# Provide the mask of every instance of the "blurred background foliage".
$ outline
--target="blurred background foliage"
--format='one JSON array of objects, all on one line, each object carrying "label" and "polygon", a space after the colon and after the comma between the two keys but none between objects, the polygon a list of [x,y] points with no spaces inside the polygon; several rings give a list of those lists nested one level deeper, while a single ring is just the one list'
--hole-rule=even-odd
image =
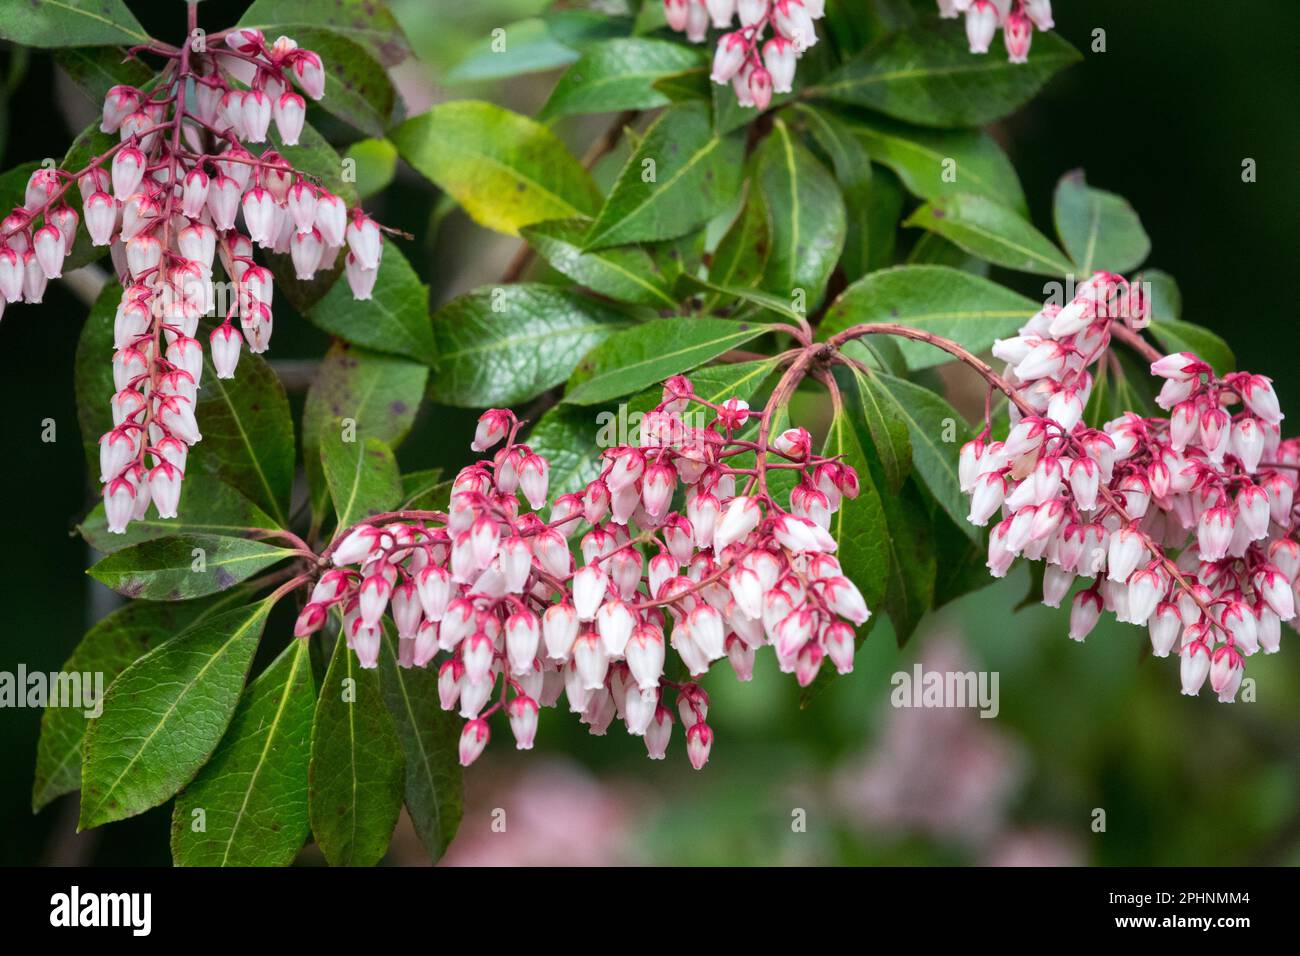
[{"label": "blurred background foliage", "polygon": [[[717,742],[705,772],[690,771],[678,732],[665,763],[646,761],[642,743],[618,732],[594,741],[567,713],[545,712],[537,752],[517,755],[500,739],[469,776],[465,821],[446,863],[1069,863],[1114,865],[1300,863],[1300,654],[1288,630],[1281,655],[1251,660],[1257,701],[1228,706],[1178,695],[1176,663],[1148,659],[1144,632],[1126,625],[1100,626],[1083,646],[1065,640],[1065,613],[1036,607],[1011,613],[1030,585],[1023,570],[934,614],[901,652],[883,621],[858,655],[856,670],[801,707],[801,691],[762,654],[752,685],[739,685],[724,664],[706,679]],[[1173,0],[1056,0],[1057,27],[1086,57],[995,132],[1017,166],[1036,224],[1049,228],[1052,187],[1063,172],[1082,165],[1091,183],[1129,198],[1153,239],[1152,265],[1174,274],[1182,288],[1185,318],[1217,330],[1234,348],[1240,367],[1274,376],[1284,407],[1300,418],[1300,379],[1290,376],[1300,342],[1296,300],[1289,291],[1300,210],[1294,167],[1300,136],[1292,102],[1300,89],[1299,6],[1285,0],[1259,0],[1246,11],[1206,10]],[[0,577],[5,613],[0,670],[53,670],[115,598],[82,574],[92,557],[70,531],[91,502],[78,439],[72,387],[74,344],[87,307],[68,284],[53,284],[40,311],[16,311],[0,327],[0,400],[6,416]],[[417,56],[395,73],[411,114],[450,98],[483,97],[531,115],[544,100],[558,69],[612,16],[632,14],[623,2],[548,4],[544,0],[393,0]],[[70,794],[31,818],[29,797],[39,711],[0,711],[2,863],[168,864],[168,806],[91,834],[75,835],[76,796]],[[377,217],[420,237],[405,250],[438,302],[501,276],[518,245],[475,226],[400,167],[389,189],[368,202]],[[38,52],[0,50],[0,147],[4,169],[62,152],[97,110]],[[1001,712],[894,710],[888,704],[891,676],[920,661],[928,668],[998,671]],[[473,417],[464,411],[427,406],[400,454],[405,469],[464,464]],[[326,336],[303,321],[278,321],[273,357],[291,380],[328,345]],[[511,33],[515,54],[533,57],[540,73],[500,80],[485,50],[492,29],[521,22]],[[153,35],[177,42],[180,4],[132,4]],[[556,129],[580,155],[607,119],[561,120]],[[207,0],[199,22],[213,30],[234,23],[246,3]],[[417,862],[422,857],[408,826],[393,840],[392,863]],[[1001,272],[995,278],[1033,296],[1041,292],[1030,278]],[[314,115],[325,134],[345,145],[357,134]],[[1257,161],[1258,182],[1242,182],[1242,161]],[[58,441],[39,440],[45,419],[56,422]],[[1106,53],[1091,52],[1094,29],[1105,30]],[[506,810],[506,833],[491,831],[496,808]],[[805,397],[794,417],[823,411]]]}]

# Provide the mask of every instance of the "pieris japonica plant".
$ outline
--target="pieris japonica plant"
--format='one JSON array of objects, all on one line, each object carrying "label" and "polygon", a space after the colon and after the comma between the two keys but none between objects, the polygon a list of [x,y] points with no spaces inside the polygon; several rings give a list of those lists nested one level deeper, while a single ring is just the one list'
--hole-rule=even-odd
[{"label": "pieris japonica plant", "polygon": [[[173,801],[172,855],[179,864],[286,864],[311,840],[332,864],[378,862],[404,807],[433,859],[457,832],[461,771],[487,754],[547,746],[555,720],[698,769],[727,751],[709,689],[769,666],[788,675],[806,702],[853,665],[856,646],[882,623],[903,643],[927,613],[1030,562],[1035,598],[1062,611],[1061,631],[1082,642],[1108,610],[1157,656],[1179,655],[1182,691],[1234,699],[1250,656],[1279,650],[1300,566],[1292,509],[1300,458],[1267,375],[1240,372],[1222,339],[1180,319],[1173,279],[1144,265],[1151,244],[1129,204],[1067,172],[1054,194],[1055,239],[1033,226],[1015,169],[983,125],[1012,114],[1079,54],[1054,32],[1047,1],[856,4],[802,0],[650,0],[600,12],[600,31],[565,35],[566,56],[536,119],[479,100],[450,100],[411,116],[388,70],[411,55],[393,15],[373,0],[341,0],[307,25],[290,0],[256,0],[234,26],[203,22],[205,7],[190,3],[169,41],[151,37],[124,2],[42,5],[39,22],[0,2],[0,37],[46,48],[93,100],[98,117],[61,162],[30,163],[0,178],[11,204],[0,246],[6,329],[75,269],[104,280],[77,346],[78,403],[93,503],[77,529],[98,555],[90,574],[129,600],[90,629],[65,669],[101,669],[110,683],[98,716],[51,708],[43,720],[33,806],[79,789],[81,827],[95,827]],[[378,220],[410,221],[415,196],[450,229],[495,231],[518,248],[499,280],[430,308],[426,248]],[[275,324],[310,324],[334,337],[293,404],[267,347]],[[503,47],[466,54],[465,76],[537,70],[537,56],[515,53],[508,24]],[[412,173],[400,209],[383,205],[399,156]],[[965,69],[1002,27],[1009,55]],[[589,144],[571,116],[611,115]]]}]

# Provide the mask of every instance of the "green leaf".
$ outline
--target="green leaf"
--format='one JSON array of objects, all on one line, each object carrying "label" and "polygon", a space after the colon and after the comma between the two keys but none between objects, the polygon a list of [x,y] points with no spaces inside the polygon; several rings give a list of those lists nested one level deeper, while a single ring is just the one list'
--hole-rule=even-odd
[{"label": "green leaf", "polygon": [[[290,864],[310,835],[307,789],[310,738],[316,694],[308,641],[293,639],[277,658],[243,693],[224,737],[194,781],[178,795],[172,814],[171,846],[174,864],[185,866],[284,866]],[[196,811],[202,814],[203,830],[195,830]]]},{"label": "green leaf", "polygon": [[[847,406],[844,414],[838,414],[832,420],[821,454],[828,456],[838,456],[858,474],[860,489],[857,499],[844,500],[831,519],[829,530],[839,543],[837,555],[846,576],[858,586],[872,613],[878,613],[880,603],[885,599],[891,559],[889,536],[882,496],[875,483],[864,443],[868,437],[862,422],[854,420],[854,403]],[[864,636],[871,624],[869,620],[860,633]]]},{"label": "green leaf", "polygon": [[590,249],[678,237],[705,223],[728,207],[740,189],[744,138],[738,134],[721,137],[714,134],[707,105],[691,101],[666,109],[648,130],[629,159],[592,225],[584,248]]},{"label": "green leaf", "polygon": [[412,426],[421,403],[429,373],[428,367],[403,358],[375,353],[339,342],[333,345],[327,353],[307,394],[303,412],[303,461],[311,489],[313,515],[319,520],[329,499],[321,462],[321,446],[327,435],[341,435],[342,420],[349,419],[355,424],[355,436],[360,442],[373,437],[392,447],[399,445]]},{"label": "green leaf", "polygon": [[592,47],[570,66],[560,78],[539,115],[544,120],[575,114],[654,108],[667,105],[670,99],[651,85],[658,79],[699,66],[704,59],[698,50],[682,44],[645,38],[619,38],[609,40]]},{"label": "green leaf", "polygon": [[751,189],[740,212],[720,241],[713,255],[708,274],[710,283],[718,287],[739,288],[756,288],[762,279],[771,248],[771,227],[765,203],[759,190]]},{"label": "green leaf", "polygon": [[340,531],[349,528],[358,521],[394,509],[402,498],[401,480],[393,453],[384,443],[374,438],[347,442],[332,434],[323,439],[321,451],[323,469],[334,505]]},{"label": "green leaf", "polygon": [[125,51],[119,47],[96,46],[92,47],[75,47],[56,50],[52,57],[78,88],[84,93],[95,108],[100,110],[110,88],[117,85],[127,85],[139,88],[146,86],[154,75],[142,60],[126,57]]},{"label": "green leaf", "polygon": [[1154,319],[1148,329],[1167,353],[1186,351],[1192,352],[1212,366],[1217,374],[1223,375],[1236,369],[1235,357],[1229,345],[1220,336],[1208,329],[1191,323],[1175,319]]},{"label": "green leaf", "polygon": [[937,130],[913,126],[878,116],[863,114],[843,119],[844,125],[869,153],[871,159],[892,169],[913,195],[926,200],[934,200],[960,192],[984,196],[1027,216],[1026,201],[1014,166],[993,137],[981,130]]},{"label": "green leaf", "polygon": [[139,814],[167,800],[195,776],[222,739],[242,692],[244,681],[272,604],[269,599],[204,619],[154,649],[125,669],[112,683],[104,699],[103,714],[91,723],[85,738],[79,830]]},{"label": "green leaf", "polygon": [[875,109],[892,117],[930,127],[978,126],[1008,116],[1035,95],[1056,72],[1080,59],[1078,52],[1055,33],[1036,33],[1027,64],[1013,64],[998,52],[973,56],[959,24],[943,23],[894,32],[871,45],[806,93],[809,98],[820,98]]},{"label": "green leaf", "polygon": [[1175,279],[1163,270],[1155,269],[1145,269],[1132,280],[1144,283],[1151,302],[1151,313],[1155,321],[1166,319],[1179,319],[1182,315],[1182,299],[1180,290]]},{"label": "green leaf", "polygon": [[452,482],[450,479],[443,479],[442,469],[435,468],[404,474],[401,478],[402,509],[429,510],[447,510]]},{"label": "green leaf", "polygon": [[308,123],[302,128],[297,145],[287,147],[280,137],[277,127],[272,123],[268,133],[269,140],[273,146],[295,169],[312,176],[331,192],[341,197],[349,205],[355,205],[359,200],[356,185],[344,177],[341,157],[321,133]]},{"label": "green leaf", "polygon": [[752,288],[719,285],[710,281],[684,276],[679,282],[679,287],[712,294],[716,299],[733,300],[753,308],[739,309],[732,317],[753,318],[757,321],[770,321],[778,318],[797,324],[804,314],[792,307],[788,299]]},{"label": "green leaf", "polygon": [[103,502],[97,504],[77,528],[84,540],[100,553],[109,554],[146,541],[182,534],[205,534],[239,538],[252,536],[257,530],[276,528],[275,522],[242,494],[220,480],[201,472],[196,472],[184,478],[176,519],[160,519],[153,510],[145,518],[131,521],[123,535],[108,532]]},{"label": "green leaf", "polygon": [[866,271],[881,269],[894,264],[899,222],[904,204],[903,188],[897,176],[886,167],[873,166],[871,194],[866,229]]},{"label": "green leaf", "polygon": [[[823,339],[860,323],[893,322],[932,333],[953,340],[976,354],[990,347],[996,339],[1012,334],[1039,310],[1033,301],[984,278],[944,266],[902,266],[870,273],[847,288],[828,309],[817,333]],[[896,342],[910,369],[922,369],[951,361],[953,356],[927,343],[901,339]]]},{"label": "green leaf", "polygon": [[[595,42],[614,36],[626,36],[630,20],[597,10],[575,9],[551,9],[537,17],[527,18],[504,26],[499,40],[495,33],[470,46],[464,56],[446,75],[445,83],[455,84],[498,79],[549,70],[567,65],[580,57],[581,51]],[[505,42],[505,50],[499,47],[500,40]]]},{"label": "green leaf", "polygon": [[339,282],[309,311],[308,316],[314,324],[352,343],[409,357],[428,364],[434,361],[433,333],[428,305],[428,289],[419,279],[399,249],[389,243],[380,264],[371,299],[357,301],[346,282]]},{"label": "green leaf", "polygon": [[889,615],[900,647],[904,645],[914,632],[920,621],[933,604],[938,568],[932,537],[932,530],[922,494],[910,478],[896,495],[881,496],[888,533],[885,537],[890,551],[889,569],[883,606]]},{"label": "green leaf", "polygon": [[325,95],[319,102],[320,108],[370,136],[383,136],[392,117],[397,100],[396,92],[385,68],[362,46],[350,39],[330,30],[298,25],[292,34],[302,47],[317,52],[325,65],[327,79]]},{"label": "green leaf", "polygon": [[[364,0],[255,0],[240,20],[237,26],[258,28],[273,36],[282,33],[297,38],[304,27],[323,28],[347,38],[363,47],[385,66],[393,66],[411,55],[410,47],[397,20],[385,4]],[[331,70],[332,62],[325,59],[327,72]]]},{"label": "green leaf", "polygon": [[805,122],[816,143],[831,161],[844,201],[847,227],[842,265],[850,281],[869,271],[872,224],[873,184],[871,157],[846,124],[833,114],[801,103],[794,108]]},{"label": "green leaf", "polygon": [[243,352],[234,379],[219,379],[205,349],[205,365],[195,414],[204,438],[191,454],[188,469],[198,466],[236,488],[269,514],[280,527],[287,526],[287,512],[294,472],[295,447],[294,432],[286,394],[278,378],[261,356]]},{"label": "green leaf", "polygon": [[1081,279],[1085,279],[1098,270],[1125,273],[1139,266],[1150,252],[1150,241],[1136,213],[1128,201],[1115,194],[1087,186],[1083,170],[1077,169],[1063,175],[1058,183],[1054,197],[1054,216],[1056,229],[1063,245],[1078,268]]},{"label": "green leaf", "polygon": [[122,0],[0,0],[0,38],[27,47],[48,48],[141,44],[150,42],[150,37]]},{"label": "green leaf", "polygon": [[291,550],[252,540],[206,534],[186,534],[151,540],[119,550],[101,559],[86,572],[97,580],[127,597],[166,601],[184,600],[224,591],[257,572],[293,554]]},{"label": "green leaf", "polygon": [[907,420],[893,395],[884,389],[873,376],[852,367],[836,368],[835,376],[841,387],[846,413],[853,424],[861,433],[861,444],[871,449],[879,463],[888,491],[896,493],[912,469],[912,450]]},{"label": "green leaf", "polygon": [[449,194],[480,224],[514,236],[521,227],[549,219],[568,218],[594,212],[600,197],[589,175],[550,130],[530,119],[483,101],[455,101],[440,105],[393,128],[389,137],[405,160]]},{"label": "green leaf", "polygon": [[772,132],[756,153],[756,180],[762,192],[771,223],[771,252],[766,265],[763,285],[768,290],[782,296],[793,296],[797,290],[804,290],[807,310],[813,310],[823,298],[827,281],[843,250],[847,226],[844,203],[836,182],[816,158],[794,138],[785,122],[777,119]]},{"label": "green leaf", "polygon": [[564,399],[568,404],[591,405],[634,392],[700,365],[763,334],[766,328],[760,323],[738,322],[720,319],[677,317],[648,322],[614,335],[590,352],[578,366]]},{"label": "green leaf", "polygon": [[433,862],[441,858],[455,835],[462,817],[462,773],[458,757],[460,721],[456,715],[440,706],[437,671],[432,668],[402,668],[397,664],[397,643],[391,627],[385,625],[379,672],[381,689],[405,756],[404,802],[417,834]]},{"label": "green leaf", "polygon": [[[103,689],[131,664],[158,646],[194,624],[246,601],[252,592],[250,587],[241,586],[207,599],[172,603],[131,602],[110,613],[90,628],[60,669],[64,675],[81,675],[83,689],[90,682],[103,679],[96,692],[96,704],[101,702]],[[87,711],[74,706],[46,707],[42,715],[32,793],[32,805],[34,813],[60,795],[78,790],[81,785],[82,746],[90,721]]]},{"label": "green leaf", "polygon": [[959,193],[924,204],[905,221],[903,225],[923,228],[946,238],[973,255],[991,263],[1015,270],[1059,277],[1073,272],[1071,263],[1052,242],[1013,210],[984,197],[971,194]]},{"label": "green leaf", "polygon": [[661,308],[675,308],[677,304],[647,252],[635,244],[585,253],[581,246],[591,223],[583,218],[543,222],[525,227],[520,232],[542,258],[563,275],[596,292],[624,302]]},{"label": "green leaf", "polygon": [[882,374],[878,377],[881,385],[896,401],[896,410],[906,422],[911,442],[914,472],[947,514],[974,540],[979,540],[980,531],[965,520],[969,507],[960,489],[957,472],[957,461],[960,447],[972,438],[970,428],[957,412],[938,394],[906,380]]},{"label": "green leaf", "polygon": [[595,300],[553,286],[524,284],[483,288],[454,299],[437,312],[434,322],[437,373],[430,385],[430,395],[436,402],[461,407],[519,404],[566,380],[582,356],[628,322],[626,317]]},{"label": "green leaf", "polygon": [[387,139],[377,138],[369,138],[352,143],[344,152],[344,158],[354,161],[357,179],[356,190],[359,198],[364,199],[382,192],[392,181],[396,173],[398,153],[395,146]]},{"label": "green leaf", "polygon": [[401,809],[405,774],[403,752],[381,691],[378,671],[362,669],[340,633],[317,703],[311,737],[311,756],[309,772],[309,805],[312,833],[330,865],[367,866],[376,864],[385,854]]}]

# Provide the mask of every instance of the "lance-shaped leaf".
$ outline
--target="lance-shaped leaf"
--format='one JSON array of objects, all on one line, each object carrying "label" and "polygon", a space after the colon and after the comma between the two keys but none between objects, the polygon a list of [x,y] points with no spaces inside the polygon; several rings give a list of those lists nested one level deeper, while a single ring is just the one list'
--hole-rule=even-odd
[{"label": "lance-shaped leaf", "polygon": [[[996,339],[1011,335],[1038,311],[1033,301],[979,276],[944,266],[902,266],[870,273],[847,288],[831,305],[819,327],[819,336],[828,337],[858,324],[883,322],[896,323],[930,332],[954,341],[975,353],[988,349]],[[949,354],[926,343],[899,338],[896,342],[910,369],[922,369],[953,360]]]},{"label": "lance-shaped leaf", "polygon": [[321,445],[327,435],[342,436],[344,429],[360,441],[375,438],[395,448],[410,430],[420,406],[429,372],[426,366],[404,358],[377,353],[336,342],[327,353],[308,392],[303,413],[303,431],[304,465],[311,487],[313,514],[319,517],[327,502],[328,493],[321,465]]},{"label": "lance-shaped leaf", "polygon": [[287,524],[288,503],[293,479],[295,452],[294,431],[286,394],[276,374],[259,355],[242,354],[234,379],[219,379],[205,349],[205,366],[195,414],[204,438],[191,453],[189,468],[199,467],[236,488],[269,514],[281,527]]},{"label": "lance-shaped leaf", "polygon": [[523,228],[521,233],[540,256],[559,272],[583,286],[603,295],[625,302],[659,308],[675,308],[678,302],[669,292],[667,283],[659,273],[648,253],[636,244],[588,252],[584,252],[582,246],[591,222],[582,219],[548,221]]},{"label": "lance-shaped leaf", "polygon": [[922,228],[938,234],[970,253],[988,262],[1015,270],[1059,277],[1073,272],[1072,264],[1051,241],[1012,209],[981,196],[959,193],[924,204],[905,221],[904,225]]},{"label": "lance-shaped leaf", "polygon": [[907,424],[911,443],[914,472],[945,512],[974,540],[980,540],[980,531],[965,520],[969,507],[960,490],[957,469],[959,450],[972,436],[969,427],[957,412],[938,394],[909,381],[882,374],[878,377],[881,385],[896,401],[896,410]]},{"label": "lance-shaped leaf", "polygon": [[401,479],[393,453],[383,442],[374,438],[344,442],[337,434],[329,434],[322,442],[321,454],[325,477],[333,500],[340,531],[361,520],[393,509],[401,502],[402,491]]},{"label": "lance-shaped leaf", "polygon": [[599,203],[599,195],[589,175],[550,130],[532,120],[484,101],[455,101],[436,106],[429,112],[409,119],[392,130],[388,136],[405,160],[454,198],[478,224],[513,235],[524,226],[546,220],[591,214]]},{"label": "lance-shaped leaf", "polygon": [[912,470],[912,450],[907,421],[895,398],[871,375],[849,365],[835,369],[835,377],[840,386],[846,415],[862,436],[861,441],[875,456],[886,482],[887,491],[896,492]]},{"label": "lance-shaped leaf", "polygon": [[943,23],[897,31],[872,44],[806,93],[811,98],[820,98],[871,108],[902,120],[927,126],[949,127],[982,125],[1007,115],[1032,98],[1055,73],[1080,59],[1078,52],[1055,33],[1036,33],[1027,64],[1013,64],[1001,55],[972,56],[962,28],[959,24]]},{"label": "lance-shaped leaf", "polygon": [[764,197],[771,227],[771,252],[765,268],[764,288],[780,296],[795,297],[802,291],[806,311],[815,308],[823,297],[827,281],[841,254],[846,236],[846,217],[844,203],[835,180],[809,150],[796,140],[786,123],[778,118],[771,134],[759,148],[756,158],[756,179]]},{"label": "lance-shaped leaf", "polygon": [[763,334],[765,328],[761,323],[732,321],[723,319],[678,317],[648,322],[613,335],[583,358],[571,379],[564,401],[571,404],[591,405],[635,392],[704,363]]},{"label": "lance-shaped leaf", "polygon": [[590,47],[560,78],[539,115],[544,120],[575,114],[654,108],[667,105],[671,100],[652,86],[658,79],[702,65],[703,57],[698,50],[682,44],[646,38],[617,38]]},{"label": "lance-shaped leaf", "polygon": [[850,281],[869,270],[872,220],[873,175],[870,155],[859,140],[838,116],[807,104],[800,104],[795,107],[796,115],[804,124],[821,150],[830,160],[844,200],[847,227],[842,265]]},{"label": "lance-shaped leaf", "polygon": [[1080,279],[1087,278],[1098,270],[1125,273],[1139,266],[1150,252],[1150,241],[1136,213],[1128,201],[1118,195],[1088,186],[1082,169],[1076,169],[1064,175],[1058,183],[1054,197],[1054,216],[1056,229],[1063,245],[1078,268]]},{"label": "lance-shaped leaf", "polygon": [[99,46],[75,47],[56,50],[53,55],[55,61],[86,96],[96,109],[101,109],[109,89],[117,85],[127,85],[141,88],[147,86],[154,75],[141,59],[127,58],[125,51],[121,47]]},{"label": "lance-shaped leaf", "polygon": [[200,472],[185,477],[175,519],[160,519],[152,509],[144,519],[131,521],[124,534],[109,533],[103,502],[97,504],[77,528],[84,540],[99,552],[109,554],[146,541],[183,534],[206,534],[230,537],[250,537],[265,529],[273,529],[277,526],[269,516],[240,493],[215,477]]},{"label": "lance-shaped leaf", "polygon": [[[885,598],[892,557],[884,505],[869,462],[869,435],[855,419],[852,406],[846,406],[845,411],[833,418],[821,454],[838,457],[857,472],[860,488],[857,498],[844,500],[832,516],[829,531],[839,543],[837,555],[844,573],[859,587],[872,613],[879,613],[881,603]],[[863,637],[871,625],[869,621],[859,633]]]},{"label": "lance-shaped leaf", "polygon": [[718,287],[735,288],[755,288],[760,284],[771,249],[771,227],[765,203],[759,190],[751,188],[739,213],[718,244],[711,261],[708,274],[710,283]]},{"label": "lance-shaped leaf", "polygon": [[268,567],[293,554],[292,550],[253,540],[202,534],[186,534],[146,541],[115,552],[98,561],[87,573],[124,596],[149,600],[174,601],[200,597],[229,589],[258,571]]},{"label": "lance-shaped leaf", "polygon": [[581,357],[630,321],[626,316],[593,299],[549,285],[521,284],[483,288],[454,299],[435,314],[434,324],[437,373],[430,385],[430,397],[443,404],[466,407],[513,404],[527,400],[566,380]]},{"label": "lance-shaped leaf", "polygon": [[312,730],[309,775],[309,808],[312,833],[330,865],[367,866],[378,863],[386,851],[401,809],[405,780],[404,755],[390,715],[384,703],[377,669],[362,669],[340,633],[317,702]]},{"label": "lance-shaped leaf", "polygon": [[407,473],[401,476],[402,496],[401,509],[430,510],[447,510],[452,482],[450,479],[444,479],[442,470],[436,468]]},{"label": "lance-shaped leaf", "polygon": [[103,714],[91,723],[85,738],[79,830],[138,814],[169,799],[199,771],[223,736],[243,690],[244,681],[272,604],[269,599],[204,619],[154,649],[125,669],[113,682],[104,698]]},{"label": "lance-shaped leaf", "polygon": [[[316,0],[255,0],[239,21],[239,26],[260,29],[270,35],[286,34],[297,38],[302,27],[323,28],[347,38],[367,49],[373,56],[386,66],[393,66],[411,55],[411,49],[398,22],[386,4],[378,4],[369,0],[331,0],[327,4]],[[331,66],[327,59],[326,68]]]},{"label": "lance-shaped leaf", "polygon": [[[107,615],[90,628],[59,671],[82,682],[83,696],[88,685],[95,695],[95,704],[102,702],[102,693],[124,669],[147,653],[195,623],[246,602],[253,591],[245,585],[209,598],[186,602],[155,603],[142,601],[129,603]],[[82,744],[91,719],[86,714],[99,715],[95,705],[84,710],[73,706],[46,708],[42,715],[32,794],[34,813],[58,796],[81,788]]]},{"label": "lance-shaped leaf", "polygon": [[883,605],[890,617],[899,646],[903,646],[915,631],[920,621],[933,604],[938,567],[932,542],[932,529],[924,498],[912,479],[908,479],[896,494],[881,497],[888,533],[885,537],[891,552]]},{"label": "lance-shaped leaf", "polygon": [[371,299],[356,301],[347,282],[337,282],[323,298],[311,308],[308,316],[316,325],[354,344],[406,356],[428,364],[434,359],[433,336],[428,304],[428,291],[399,250],[389,243],[381,260]]},{"label": "lance-shaped leaf", "polygon": [[282,866],[290,864],[309,836],[307,785],[311,730],[316,698],[308,640],[292,640],[274,662],[243,692],[225,735],[197,777],[177,797],[172,816],[171,846],[174,864],[185,866]]},{"label": "lance-shaped leaf", "polygon": [[914,126],[871,114],[862,114],[842,118],[843,125],[867,151],[872,159],[894,171],[913,195],[929,201],[960,192],[984,196],[1025,215],[1027,210],[1024,194],[1014,167],[996,140],[983,130],[938,130]]},{"label": "lance-shaped leaf", "polygon": [[439,701],[437,671],[432,668],[400,667],[397,662],[398,643],[392,627],[385,625],[380,662],[380,686],[405,756],[405,778],[404,801],[414,827],[432,862],[438,862],[456,833],[462,816],[462,773],[457,755],[461,720],[452,712],[443,710]]},{"label": "lance-shaped leaf", "polygon": [[1,0],[0,5],[0,38],[24,46],[44,48],[142,44],[150,42],[150,37],[122,0],[36,0]]},{"label": "lance-shaped leaf", "polygon": [[584,248],[590,249],[678,237],[709,221],[733,202],[742,178],[743,137],[738,133],[720,137],[714,133],[707,104],[689,101],[666,110],[646,132],[620,174],[589,232]]}]

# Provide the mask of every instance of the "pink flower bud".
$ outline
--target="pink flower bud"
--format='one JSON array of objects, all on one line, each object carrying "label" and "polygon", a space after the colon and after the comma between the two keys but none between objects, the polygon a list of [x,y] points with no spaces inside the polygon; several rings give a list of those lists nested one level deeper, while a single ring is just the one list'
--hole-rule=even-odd
[{"label": "pink flower bud", "polygon": [[687,732],[687,747],[688,757],[693,768],[700,771],[707,762],[710,754],[713,739],[713,734],[709,726],[702,721],[691,726]]},{"label": "pink flower bud", "polygon": [[999,22],[998,10],[990,0],[972,0],[966,14],[965,23],[970,52],[976,54],[987,53]]},{"label": "pink flower bud", "polygon": [[465,724],[459,741],[459,762],[463,767],[467,767],[474,763],[486,748],[490,735],[490,731],[487,722],[481,719],[475,718]]}]

